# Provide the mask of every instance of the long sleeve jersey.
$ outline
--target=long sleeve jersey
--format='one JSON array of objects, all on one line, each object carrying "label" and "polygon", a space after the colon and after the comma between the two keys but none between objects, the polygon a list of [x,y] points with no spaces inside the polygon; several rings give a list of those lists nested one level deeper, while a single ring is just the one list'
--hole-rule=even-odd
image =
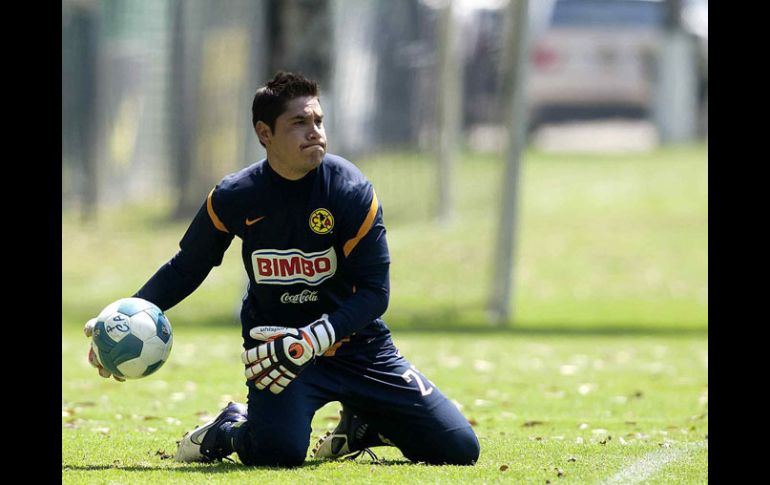
[{"label": "long sleeve jersey", "polygon": [[380,317],[387,308],[389,296],[389,255],[381,209],[372,185],[354,164],[338,156],[327,154],[320,165],[300,180],[291,181],[279,176],[265,159],[223,178],[208,195],[180,242],[180,251],[158,270],[135,295],[153,302],[164,311],[180,302],[201,284],[214,266],[220,265],[224,254],[235,236],[241,239],[243,264],[249,280],[241,311],[242,334],[245,349],[258,344],[249,335],[249,329],[259,325],[304,326],[327,313],[338,340],[326,355],[343,355],[354,350],[359,344],[388,339],[389,330]]}]

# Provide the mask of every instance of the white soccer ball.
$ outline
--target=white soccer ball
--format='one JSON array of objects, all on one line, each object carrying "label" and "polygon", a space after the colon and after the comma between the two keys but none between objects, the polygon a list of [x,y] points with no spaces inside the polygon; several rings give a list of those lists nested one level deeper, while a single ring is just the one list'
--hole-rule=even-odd
[{"label": "white soccer ball", "polygon": [[157,306],[146,300],[139,298],[124,298],[111,303],[97,316],[92,336],[92,346],[97,360],[106,370],[119,377],[134,379],[145,377],[157,371],[169,357],[173,343],[172,330],[169,320]]}]

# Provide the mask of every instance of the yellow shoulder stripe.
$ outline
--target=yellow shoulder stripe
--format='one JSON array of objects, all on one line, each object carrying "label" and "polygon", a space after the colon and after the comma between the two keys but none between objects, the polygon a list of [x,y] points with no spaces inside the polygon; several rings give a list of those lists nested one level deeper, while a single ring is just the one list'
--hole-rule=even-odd
[{"label": "yellow shoulder stripe", "polygon": [[376,194],[373,190],[373,197],[369,211],[365,219],[359,229],[355,237],[346,242],[343,247],[344,256],[348,257],[358,243],[368,232],[373,224],[378,208],[378,203]]},{"label": "yellow shoulder stripe", "polygon": [[215,227],[222,232],[229,233],[226,227],[221,221],[214,211],[212,201],[212,196],[215,189],[212,189],[207,198],[207,210],[210,217]]}]

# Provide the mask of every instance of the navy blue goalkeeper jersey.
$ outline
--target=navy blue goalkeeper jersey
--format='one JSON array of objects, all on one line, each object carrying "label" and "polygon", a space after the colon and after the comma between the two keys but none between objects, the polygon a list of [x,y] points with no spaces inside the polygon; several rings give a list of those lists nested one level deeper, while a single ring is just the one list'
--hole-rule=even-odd
[{"label": "navy blue goalkeeper jersey", "polygon": [[305,326],[326,312],[339,340],[326,354],[341,355],[353,351],[361,344],[388,340],[389,331],[380,317],[387,307],[389,294],[389,256],[381,209],[372,185],[352,163],[338,156],[327,154],[320,165],[300,180],[290,181],[280,176],[263,160],[227,176],[211,191],[180,242],[180,251],[154,275],[135,295],[153,302],[165,311],[186,297],[199,286],[214,266],[220,265],[224,254],[235,236],[242,240],[241,256],[249,281],[241,312],[244,347],[249,348],[257,344],[247,333],[256,325]]}]

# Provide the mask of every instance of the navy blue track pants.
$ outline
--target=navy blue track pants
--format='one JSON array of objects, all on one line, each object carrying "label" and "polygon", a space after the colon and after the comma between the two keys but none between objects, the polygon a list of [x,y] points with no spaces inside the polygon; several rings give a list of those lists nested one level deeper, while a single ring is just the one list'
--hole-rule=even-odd
[{"label": "navy blue track pants", "polygon": [[297,466],[304,462],[309,446],[312,420],[316,411],[329,402],[338,401],[363,418],[371,427],[399,448],[405,457],[417,463],[469,465],[475,463],[479,455],[479,442],[467,420],[450,400],[432,383],[401,356],[389,338],[384,345],[379,345],[374,349],[352,355],[316,358],[284,391],[277,395],[267,390],[259,391],[248,381],[248,423],[230,431],[235,451],[244,464],[263,466]]}]

